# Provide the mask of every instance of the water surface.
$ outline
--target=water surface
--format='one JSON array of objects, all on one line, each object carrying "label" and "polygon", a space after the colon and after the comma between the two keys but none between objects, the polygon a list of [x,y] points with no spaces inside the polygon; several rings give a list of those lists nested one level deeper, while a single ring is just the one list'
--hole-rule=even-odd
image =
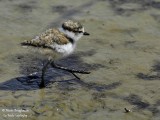
[{"label": "water surface", "polygon": [[[25,113],[12,112],[12,114],[26,114],[27,118],[22,119],[34,120],[39,119],[44,120],[48,119],[55,120],[95,120],[99,119],[104,120],[158,120],[160,117],[160,97],[159,93],[160,75],[160,44],[159,40],[160,36],[160,11],[160,0],[104,0],[86,0],[85,2],[70,0],[63,1],[35,0],[0,0],[0,43],[0,100],[1,118],[5,120],[14,119],[19,119],[16,117],[3,116],[10,113],[1,109],[24,109],[30,111]],[[73,68],[90,70],[92,74],[86,75],[78,75],[82,80],[77,80],[70,74],[62,71],[49,68],[46,77],[46,81],[48,85],[45,89],[39,89],[38,86],[40,79],[41,69],[43,66],[43,61],[32,53],[23,48],[19,45],[23,40],[30,39],[48,28],[60,26],[65,19],[75,19],[79,21],[85,26],[85,30],[92,34],[88,37],[83,37],[78,43],[75,53],[69,57],[58,62],[60,64]],[[29,73],[38,72],[36,77],[28,77]],[[125,113],[124,108],[132,110],[130,113]]]}]

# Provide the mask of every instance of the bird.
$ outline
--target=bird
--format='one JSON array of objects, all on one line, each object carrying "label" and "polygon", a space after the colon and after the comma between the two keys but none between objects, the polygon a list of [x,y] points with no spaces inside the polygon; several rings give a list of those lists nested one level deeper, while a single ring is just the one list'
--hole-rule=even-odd
[{"label": "bird", "polygon": [[[42,74],[41,79],[40,88],[44,88],[45,87],[44,78],[45,73],[48,66],[51,62],[54,63],[54,61],[61,59],[68,56],[73,53],[76,47],[76,44],[79,39],[83,36],[85,35],[86,36],[90,35],[89,33],[84,31],[84,27],[80,22],[73,20],[65,20],[67,21],[63,22],[60,28],[52,28],[48,29],[44,32],[34,37],[34,38],[30,40],[26,40],[20,43],[23,47],[32,48],[30,49],[36,53],[39,57],[44,56],[48,59],[48,62],[44,66],[42,69]],[[65,70],[67,68],[61,68]]]}]

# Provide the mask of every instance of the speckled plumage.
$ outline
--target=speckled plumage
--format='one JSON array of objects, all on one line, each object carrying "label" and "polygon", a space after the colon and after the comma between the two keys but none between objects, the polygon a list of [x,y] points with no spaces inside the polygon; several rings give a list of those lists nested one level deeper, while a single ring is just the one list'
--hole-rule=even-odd
[{"label": "speckled plumage", "polygon": [[[33,48],[34,54],[35,55],[43,59],[46,59],[47,56],[48,61],[42,70],[41,82],[39,85],[40,88],[44,88],[45,87],[44,76],[47,68],[50,63],[52,66],[53,67],[64,70],[68,71],[66,68],[62,67],[60,67],[54,64],[54,61],[58,59],[61,59],[62,57],[70,55],[74,50],[76,46],[76,42],[84,35],[89,35],[89,33],[85,32],[84,31],[84,27],[78,22],[77,22],[69,20],[62,24],[61,28],[57,29],[54,28],[46,30],[45,32],[37,36],[33,39],[29,40],[27,40],[21,43],[22,46],[27,46],[27,48]],[[70,70],[69,70],[75,77],[79,79],[73,72],[77,72],[80,73],[80,71]],[[84,72],[82,73],[87,73],[88,75],[88,72]]]},{"label": "speckled plumage", "polygon": [[50,45],[52,45],[56,43],[56,44],[60,45],[69,43],[69,38],[67,38],[65,34],[61,32],[57,29],[49,29],[47,30],[43,33],[38,36],[37,35],[34,39],[25,41],[24,43],[28,44],[28,45],[30,44],[34,46],[44,46],[48,47],[46,46],[50,47]]},{"label": "speckled plumage", "polygon": [[[77,40],[78,40],[82,37],[84,33],[84,29],[82,25],[78,22],[73,21],[69,20],[62,24],[62,28],[56,29],[54,28],[46,30],[45,32],[37,36],[33,39],[29,40],[27,40],[21,43],[23,47],[24,46],[25,46],[33,48],[34,50],[35,51],[44,55],[48,55],[47,56],[52,59],[60,58],[56,56],[66,56],[70,54],[74,51],[76,45],[75,45]],[[37,50],[38,48],[38,52]]]},{"label": "speckled plumage", "polygon": [[[39,53],[46,56],[50,59],[57,59],[63,56],[69,55],[71,52],[72,54],[72,52],[74,48],[70,42],[68,37],[63,33],[61,32],[57,29],[49,29],[47,30],[43,33],[38,36],[37,36],[33,39],[22,42],[24,43],[21,44],[29,47],[33,49],[31,50],[37,53],[36,54],[38,53],[39,55]],[[61,48],[63,45],[63,49]],[[68,51],[66,50],[69,49]]]},{"label": "speckled plumage", "polygon": [[81,24],[81,23],[75,21],[69,20],[65,22],[62,24],[62,26],[63,28],[70,31],[77,32],[81,31],[83,27]]}]

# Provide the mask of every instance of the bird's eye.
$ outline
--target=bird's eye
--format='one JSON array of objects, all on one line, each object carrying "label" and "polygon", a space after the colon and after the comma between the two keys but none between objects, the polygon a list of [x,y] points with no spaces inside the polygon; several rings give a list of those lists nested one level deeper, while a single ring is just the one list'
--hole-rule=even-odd
[{"label": "bird's eye", "polygon": [[79,31],[77,32],[82,33],[84,31]]}]

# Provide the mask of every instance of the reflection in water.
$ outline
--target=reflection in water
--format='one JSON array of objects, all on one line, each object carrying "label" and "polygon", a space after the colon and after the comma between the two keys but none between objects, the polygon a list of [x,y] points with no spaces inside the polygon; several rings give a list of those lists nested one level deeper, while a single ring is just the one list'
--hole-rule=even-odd
[{"label": "reflection in water", "polygon": [[[75,84],[79,84],[83,87],[85,87],[89,89],[93,89],[98,91],[109,90],[114,89],[120,85],[122,84],[120,82],[116,82],[108,85],[93,83],[94,82],[90,83],[84,82],[83,80],[75,79],[64,80],[56,81],[56,77],[60,78],[64,76],[68,75],[68,73],[63,73],[62,75],[58,75],[54,74],[54,76],[49,75],[50,73],[50,72],[45,75],[47,75],[46,79],[45,83],[46,81],[46,86],[53,84],[56,82],[58,82],[58,86],[62,86],[58,88],[60,88],[64,90],[68,90],[70,89],[70,85],[72,86],[73,82]],[[14,78],[5,82],[1,83],[0,86],[0,90],[9,90],[13,91],[22,90],[34,90],[39,89],[39,85],[41,80],[41,77],[37,75],[31,76],[26,76]]]}]

